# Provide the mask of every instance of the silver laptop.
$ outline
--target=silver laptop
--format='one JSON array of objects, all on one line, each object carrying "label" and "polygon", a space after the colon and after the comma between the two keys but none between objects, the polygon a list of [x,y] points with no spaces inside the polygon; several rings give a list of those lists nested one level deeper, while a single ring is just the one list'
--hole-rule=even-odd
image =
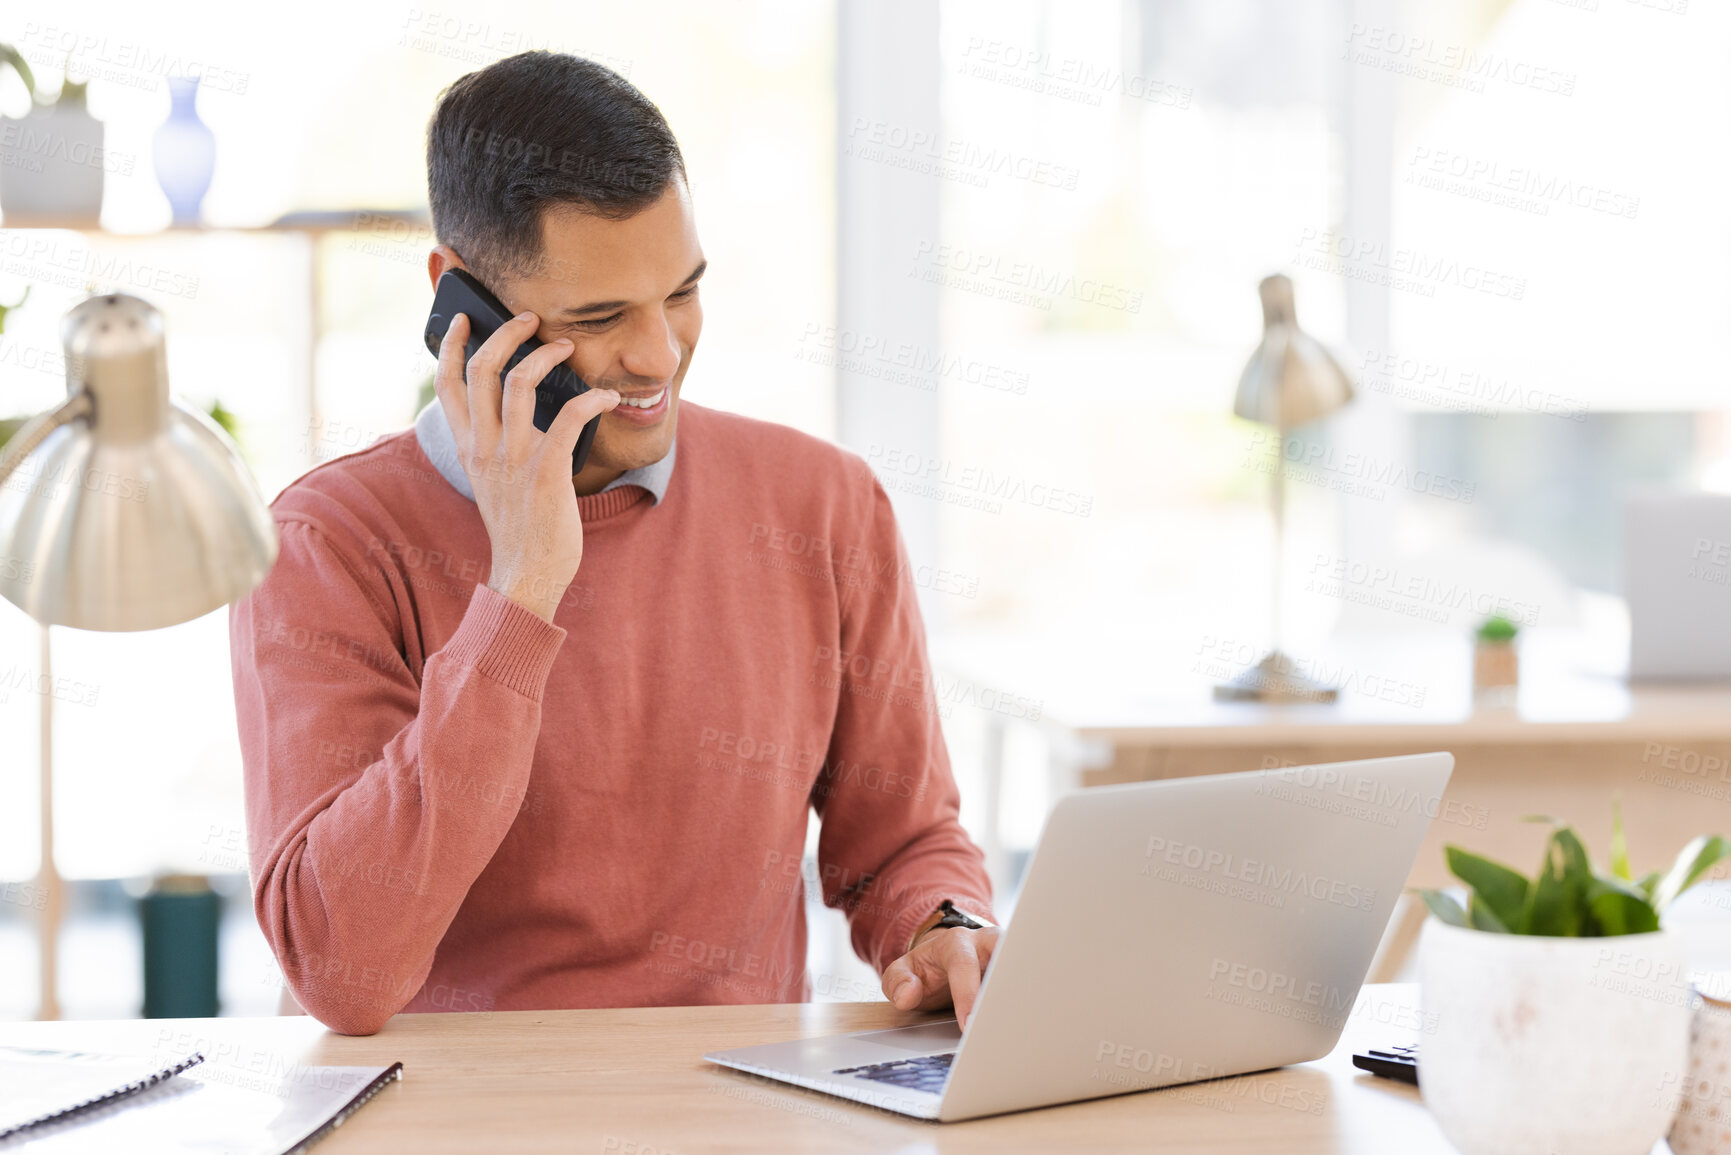
[{"label": "silver laptop", "polygon": [[1010,925],[1003,932],[965,1037],[952,1018],[912,1026],[741,1048],[703,1056],[714,1063],[921,1118],[951,1121],[1241,1074],[1320,1058],[1334,1048],[1453,769],[1452,754],[1426,754],[1094,788],[1068,794],[1049,814]]}]

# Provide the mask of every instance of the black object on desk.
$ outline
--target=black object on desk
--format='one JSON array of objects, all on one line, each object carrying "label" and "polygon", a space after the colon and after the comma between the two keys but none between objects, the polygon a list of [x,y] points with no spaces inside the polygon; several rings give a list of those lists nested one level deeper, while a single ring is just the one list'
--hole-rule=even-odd
[{"label": "black object on desk", "polygon": [[1392,1047],[1386,1050],[1371,1050],[1353,1055],[1353,1065],[1374,1075],[1399,1080],[1415,1085],[1419,1084],[1418,1061],[1418,1047],[1414,1045]]}]

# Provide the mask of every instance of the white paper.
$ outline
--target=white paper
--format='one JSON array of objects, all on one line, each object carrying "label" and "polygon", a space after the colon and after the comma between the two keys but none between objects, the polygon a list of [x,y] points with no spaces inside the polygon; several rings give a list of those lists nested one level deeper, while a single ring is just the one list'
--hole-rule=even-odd
[{"label": "white paper", "polygon": [[164,1062],[161,1055],[147,1058],[85,1052],[0,1046],[0,1133],[35,1119],[111,1093],[128,1084],[151,1077],[166,1068],[177,1065],[177,1061]]},{"label": "white paper", "polygon": [[283,1155],[320,1127],[389,1068],[383,1067],[302,1067],[281,1078],[265,1079],[240,1070],[202,1064],[141,1092],[72,1118],[0,1142],[0,1152],[19,1150],[42,1155],[64,1152],[198,1153],[208,1155]]}]

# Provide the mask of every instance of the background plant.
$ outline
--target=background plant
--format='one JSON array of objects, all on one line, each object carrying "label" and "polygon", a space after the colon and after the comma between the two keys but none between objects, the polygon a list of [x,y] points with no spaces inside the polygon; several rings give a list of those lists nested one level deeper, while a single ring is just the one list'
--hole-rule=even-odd
[{"label": "background plant", "polygon": [[1614,804],[1609,873],[1596,871],[1577,833],[1556,819],[1540,816],[1527,821],[1548,822],[1553,827],[1538,874],[1531,879],[1507,866],[1450,844],[1444,848],[1449,870],[1469,888],[1465,909],[1452,895],[1436,889],[1417,889],[1432,913],[1446,923],[1488,932],[1539,936],[1588,937],[1646,933],[1659,930],[1661,913],[1684,891],[1731,854],[1731,844],[1722,835],[1699,835],[1683,848],[1668,871],[1653,871],[1636,880],[1632,875],[1620,811]]},{"label": "background plant", "polygon": [[1486,642],[1512,642],[1518,634],[1518,628],[1514,622],[1505,616],[1493,615],[1485,620],[1477,629],[1477,639]]}]

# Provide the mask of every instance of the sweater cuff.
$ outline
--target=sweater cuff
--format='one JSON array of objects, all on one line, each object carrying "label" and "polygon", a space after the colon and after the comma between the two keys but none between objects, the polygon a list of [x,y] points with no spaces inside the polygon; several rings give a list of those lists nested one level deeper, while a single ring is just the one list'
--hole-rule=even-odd
[{"label": "sweater cuff", "polygon": [[462,621],[440,653],[453,662],[471,667],[538,703],[556,656],[568,631],[551,623],[484,584],[477,584]]}]

